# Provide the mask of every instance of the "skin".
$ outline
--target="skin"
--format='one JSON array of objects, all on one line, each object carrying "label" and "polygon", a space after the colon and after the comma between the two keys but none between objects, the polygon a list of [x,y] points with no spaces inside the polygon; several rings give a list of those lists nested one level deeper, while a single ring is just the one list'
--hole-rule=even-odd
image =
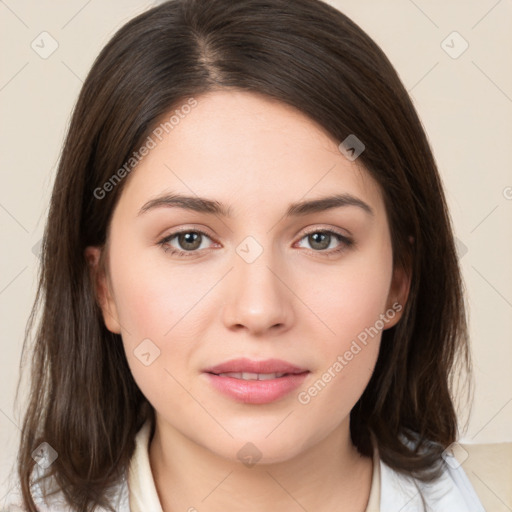
[{"label": "skin", "polygon": [[[183,510],[216,511],[306,510],[325,511],[364,511],[369,497],[372,471],[372,459],[360,456],[350,441],[349,414],[371,377],[379,351],[380,332],[306,405],[299,402],[298,393],[311,387],[351,345],[359,333],[372,325],[396,302],[404,306],[410,283],[404,272],[393,268],[389,227],[380,187],[362,166],[349,160],[338,150],[338,143],[323,128],[291,107],[250,92],[216,91],[196,98],[199,104],[143,159],[129,177],[113,214],[106,248],[90,247],[85,252],[95,270],[98,293],[107,329],[121,334],[133,377],[156,411],[156,430],[149,449],[150,464],[164,512]],[[236,357],[256,359],[279,358],[311,371],[301,388],[272,403],[255,405],[237,402],[212,388],[201,370]],[[149,200],[170,192],[214,199],[232,211],[232,218],[164,206],[138,213]],[[339,207],[298,217],[283,217],[289,204],[335,194],[350,193],[371,206],[374,216],[355,206]],[[207,233],[192,258],[170,254],[169,247],[185,250],[176,237],[165,247],[158,242],[180,228],[199,229]],[[333,235],[324,250],[306,235],[332,229],[352,238],[355,244],[329,257],[325,254],[344,245]],[[160,356],[146,367],[133,352],[148,337],[160,349]],[[264,251],[250,264],[235,251],[248,235],[254,238]],[[261,459],[251,468],[241,463],[236,453],[249,441],[261,451]],[[397,312],[384,328],[394,326],[402,314]],[[98,264],[101,251],[105,251],[105,267]]]}]

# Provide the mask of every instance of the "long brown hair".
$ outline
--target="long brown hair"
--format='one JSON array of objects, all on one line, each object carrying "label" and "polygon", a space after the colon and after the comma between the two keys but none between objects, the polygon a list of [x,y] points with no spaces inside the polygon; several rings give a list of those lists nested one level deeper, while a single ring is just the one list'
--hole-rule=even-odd
[{"label": "long brown hair", "polygon": [[[427,480],[437,477],[441,452],[457,438],[457,421],[451,394],[451,379],[460,363],[469,371],[470,367],[462,285],[452,230],[440,179],[427,138],[409,97],[391,63],[377,45],[356,24],[334,8],[318,0],[171,0],[138,16],[122,27],[100,53],[85,81],[73,113],[55,181],[43,243],[39,288],[26,333],[33,329],[38,311],[41,315],[33,336],[27,333],[23,354],[34,338],[30,399],[23,422],[17,467],[26,510],[36,511],[29,489],[34,461],[31,454],[43,440],[59,453],[49,470],[71,505],[78,511],[90,511],[97,505],[109,507],[107,491],[125,472],[133,453],[135,433],[154,412],[133,379],[125,357],[121,337],[106,330],[84,255],[85,246],[105,244],[112,211],[122,192],[125,178],[99,197],[98,190],[124,166],[165,113],[194,97],[215,89],[234,89],[257,92],[297,108],[326,129],[339,142],[354,133],[366,146],[358,160],[382,187],[389,223],[395,265],[402,265],[411,275],[411,288],[402,318],[396,326],[383,332],[379,356],[372,379],[351,413],[351,434],[353,443],[364,456],[372,453],[371,435],[375,436],[382,460],[396,470]],[[409,438],[419,442],[412,448],[405,440]]]}]

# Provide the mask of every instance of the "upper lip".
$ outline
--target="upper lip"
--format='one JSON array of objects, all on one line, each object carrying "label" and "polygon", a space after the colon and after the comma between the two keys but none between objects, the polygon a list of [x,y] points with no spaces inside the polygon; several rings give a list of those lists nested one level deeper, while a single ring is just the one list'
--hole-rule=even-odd
[{"label": "upper lip", "polygon": [[204,372],[216,374],[236,372],[245,373],[255,373],[259,374],[270,373],[291,373],[295,374],[302,373],[309,371],[305,369],[298,367],[288,362],[277,359],[270,359],[258,361],[252,360],[245,358],[239,358],[230,360],[204,370]]}]

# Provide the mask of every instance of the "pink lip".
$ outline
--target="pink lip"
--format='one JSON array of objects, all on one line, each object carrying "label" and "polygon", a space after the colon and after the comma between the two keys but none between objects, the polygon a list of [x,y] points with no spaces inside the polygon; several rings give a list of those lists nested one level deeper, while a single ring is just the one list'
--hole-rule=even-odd
[{"label": "pink lip", "polygon": [[[309,371],[281,360],[274,359],[255,361],[243,358],[229,361],[204,370],[207,377],[212,386],[224,394],[240,402],[251,404],[266,404],[282,398],[298,387],[303,382]],[[255,380],[245,380],[217,375],[230,372],[243,373],[288,373],[282,377],[263,381]]]},{"label": "pink lip", "polygon": [[271,359],[260,361],[256,361],[245,358],[240,358],[231,360],[203,370],[204,372],[216,374],[234,372],[261,373],[302,373],[308,370],[291,364],[285,361],[277,359]]}]

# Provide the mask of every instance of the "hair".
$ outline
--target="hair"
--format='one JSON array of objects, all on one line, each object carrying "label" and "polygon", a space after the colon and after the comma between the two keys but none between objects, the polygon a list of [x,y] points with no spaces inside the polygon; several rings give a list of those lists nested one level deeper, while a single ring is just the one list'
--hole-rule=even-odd
[{"label": "hair", "polygon": [[124,475],[135,447],[135,435],[147,419],[154,421],[154,410],[134,381],[126,359],[120,335],[107,331],[96,297],[94,283],[84,255],[85,247],[106,245],[110,219],[127,179],[121,179],[99,200],[97,192],[131,158],[164,115],[193,97],[216,90],[249,91],[294,107],[319,124],[338,142],[354,133],[366,146],[358,161],[380,185],[389,222],[394,264],[406,270],[412,281],[401,321],[383,332],[375,371],[350,416],[351,440],[361,454],[370,456],[376,442],[381,459],[395,470],[428,481],[438,477],[442,451],[457,438],[457,417],[452,397],[454,378],[471,369],[463,289],[450,219],[439,173],[419,117],[393,66],[378,45],[363,30],[338,10],[319,0],[170,0],[132,19],[115,34],[96,59],[84,83],[73,112],[55,180],[43,241],[38,289],[25,336],[23,355],[33,338],[30,397],[23,420],[17,467],[25,507],[30,511],[37,511],[30,490],[34,448],[46,440],[59,454],[45,478],[52,475],[69,503],[78,511],[89,511],[100,505],[112,510],[107,491]]}]

